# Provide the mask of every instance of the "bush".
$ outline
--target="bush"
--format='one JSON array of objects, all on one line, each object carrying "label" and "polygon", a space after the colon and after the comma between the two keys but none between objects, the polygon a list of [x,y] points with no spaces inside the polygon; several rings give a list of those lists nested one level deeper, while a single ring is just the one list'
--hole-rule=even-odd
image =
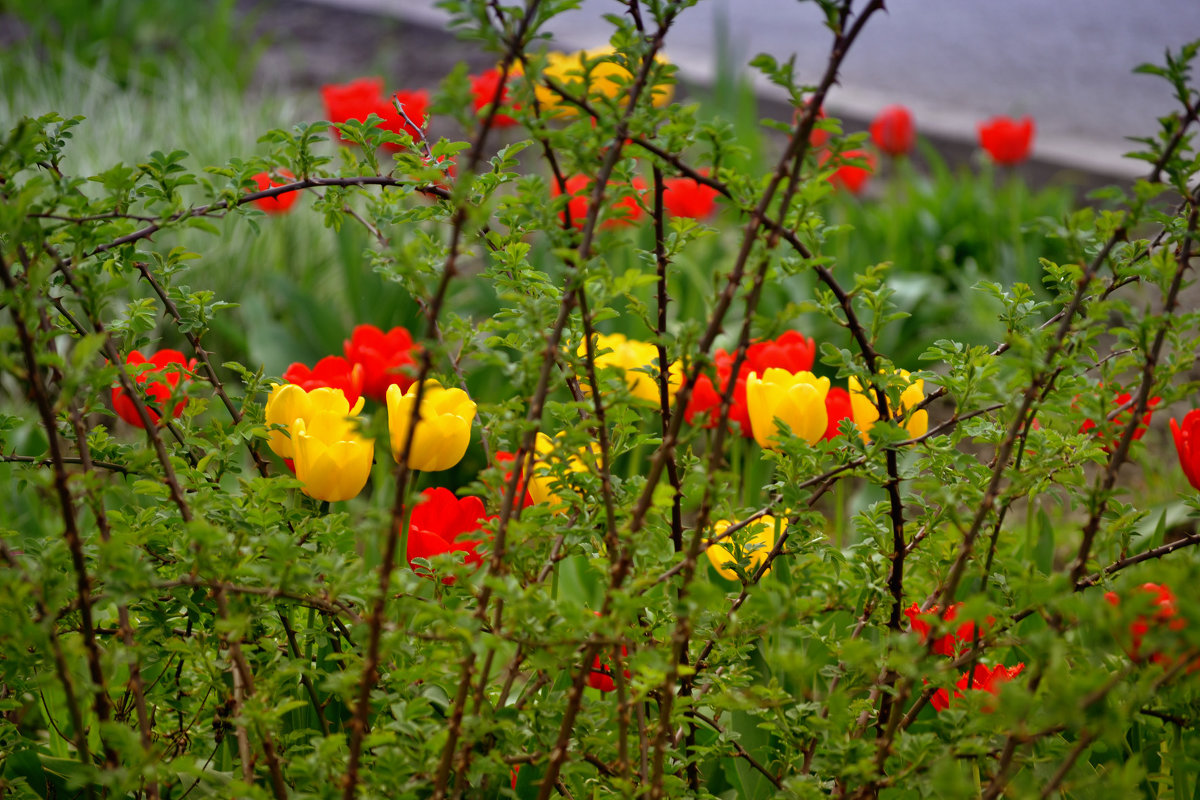
[{"label": "bush", "polygon": [[[847,51],[883,3],[873,0],[851,15],[824,1],[834,38],[826,72],[810,86],[767,57],[754,63],[793,95],[797,112],[774,159],[758,171],[726,121],[667,100],[675,70],[659,56],[681,6],[660,3],[612,18],[611,52],[549,56],[534,47],[541,25],[570,2],[513,7],[451,2],[460,31],[496,53],[500,69],[477,116],[464,71],[453,72],[431,108],[464,124],[465,140],[428,141],[403,106],[265,133],[264,153],[194,170],[185,152],[154,150],[142,161],[76,177],[67,168],[73,138],[89,126],[53,113],[18,121],[0,148],[4,514],[0,524],[0,786],[17,796],[505,797],[1130,796],[1194,797],[1200,605],[1195,596],[1196,412],[1170,424],[1185,471],[1177,470],[1162,420],[1194,394],[1199,315],[1185,295],[1200,216],[1191,134],[1200,97],[1186,82],[1199,42],[1152,68],[1176,87],[1181,106],[1142,147],[1149,175],[1099,209],[1067,209],[1060,196],[978,178],[977,196],[1030,208],[975,237],[906,243],[952,191],[977,178],[899,176],[881,200],[845,205],[828,179],[864,144],[818,114]],[[283,223],[270,199],[301,193],[289,227],[324,225],[360,267],[324,284],[298,247],[295,286],[279,280],[275,320],[254,263],[215,263],[193,236]],[[250,358],[282,327],[318,327],[309,356],[276,379]],[[501,109],[521,131],[493,148]],[[1054,239],[1031,233],[1028,217],[1041,217]],[[847,235],[846,220],[876,237]]]}]

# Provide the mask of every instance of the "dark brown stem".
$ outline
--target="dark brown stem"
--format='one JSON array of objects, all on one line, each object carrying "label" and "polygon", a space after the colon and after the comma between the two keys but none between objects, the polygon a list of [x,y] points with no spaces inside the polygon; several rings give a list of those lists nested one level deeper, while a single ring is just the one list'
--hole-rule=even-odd
[{"label": "dark brown stem", "polygon": [[[669,299],[667,279],[669,260],[667,256],[664,223],[664,184],[662,170],[656,165],[653,169],[654,192],[653,213],[655,244],[655,257],[657,276],[657,309],[656,346],[658,350],[661,434],[665,438],[670,426],[671,414],[670,370],[663,338],[666,334],[668,317],[667,310]],[[669,483],[673,491],[671,519],[671,540],[676,553],[683,550],[682,487],[676,456],[673,450],[667,456],[666,466]],[[630,3],[632,14],[638,3],[634,0]]]},{"label": "dark brown stem", "polygon": [[[91,581],[75,512],[75,502],[70,490],[68,476],[63,458],[62,444],[52,403],[46,388],[36,354],[38,347],[23,314],[14,302],[9,307],[20,344],[30,387],[48,441],[55,488],[64,525],[64,535],[74,568],[84,644],[93,691],[94,710],[101,725],[106,725],[111,720],[111,702],[108,695],[99,647],[94,630]],[[8,264],[0,257],[0,281],[15,298],[19,290]],[[120,759],[105,737],[101,736],[106,768],[115,769]]]},{"label": "dark brown stem", "polygon": [[451,199],[448,191],[435,185],[418,183],[384,176],[359,176],[347,178],[307,178],[246,194],[233,201],[224,200],[178,212],[172,215],[166,221],[155,221],[140,229],[98,246],[84,255],[84,259],[93,257],[124,245],[147,239],[168,225],[194,218],[209,216],[262,199],[273,198],[293,192],[316,187],[338,187],[371,185],[386,186],[413,186],[417,191],[442,199]]},{"label": "dark brown stem", "polygon": [[[287,800],[288,788],[283,776],[282,768],[273,738],[268,730],[262,729],[260,733],[264,756],[270,773],[272,789],[276,800]],[[235,674],[239,681],[245,697],[253,697],[255,693],[254,676],[244,655],[238,638],[222,634],[223,643],[229,650],[233,663]],[[228,622],[229,617],[227,597],[224,589],[218,588],[214,593],[218,618],[223,622]],[[240,714],[240,708],[236,708],[234,714]],[[243,768],[251,766],[243,763]]]},{"label": "dark brown stem", "polygon": [[[12,455],[0,455],[0,462],[11,463],[23,463],[39,467],[52,466],[52,461],[48,459],[42,459],[30,456]],[[128,475],[136,473],[126,466],[110,462],[91,462],[90,467],[96,469],[101,469]],[[63,464],[83,465],[83,459],[79,457],[64,456],[62,460]]]},{"label": "dark brown stem", "polygon": [[994,458],[990,480],[969,528],[966,532],[948,576],[939,593],[941,607],[947,607],[954,602],[958,587],[973,549],[975,541],[988,515],[992,510],[999,495],[1001,483],[1017,440],[1025,426],[1025,420],[1042,388],[1048,380],[1054,368],[1054,360],[1066,345],[1067,336],[1093,277],[1125,234],[1122,229],[1115,232],[1086,267],[1078,280],[1075,293],[1062,314],[1052,342],[1043,361],[1043,369],[1036,374],[1024,391],[1021,405],[1007,432]]},{"label": "dark brown stem", "polygon": [[[86,767],[92,767],[92,760],[88,745],[88,732],[85,726],[81,709],[75,689],[72,673],[61,644],[56,627],[50,624],[47,633],[54,659],[56,674],[62,687],[65,701],[72,724],[74,737],[73,741],[79,761]],[[24,583],[31,587],[39,622],[52,617],[45,603],[43,583],[34,579],[26,572],[16,556],[9,548],[4,540],[0,538],[0,556],[11,570],[18,574]],[[95,793],[94,787],[89,784],[87,791],[89,799],[94,797]]]},{"label": "dark brown stem", "polygon": [[[141,658],[130,658],[128,687],[133,696],[142,748],[150,755],[153,747],[153,732],[145,698],[145,686],[141,671]],[[92,471],[91,451],[87,441],[87,432],[84,426],[82,416],[72,401],[69,405],[69,417],[80,454],[80,460],[85,474]],[[111,539],[111,532],[103,500],[88,489],[89,502],[102,540],[107,544]],[[118,623],[122,642],[129,653],[135,653],[135,642],[127,603],[119,603],[118,608]],[[156,800],[159,796],[159,786],[157,780],[151,779],[146,785],[146,792],[150,800]],[[84,598],[79,600],[82,607]]]},{"label": "dark brown stem", "polygon": [[[189,330],[184,334],[204,369],[208,381],[235,423],[241,423],[243,414],[232,402],[215,370],[207,351],[201,344],[199,335]],[[134,265],[145,280],[152,288],[173,320],[178,324],[182,324],[183,319],[179,309],[145,262],[133,261]],[[252,439],[246,439],[246,446],[260,474],[265,477],[269,474],[269,466],[254,446]]]},{"label": "dark brown stem", "polygon": [[1139,385],[1134,398],[1133,412],[1124,428],[1117,448],[1112,454],[1105,469],[1092,511],[1084,527],[1080,545],[1071,574],[1072,580],[1077,583],[1084,577],[1092,547],[1110,498],[1120,466],[1124,463],[1135,434],[1142,421],[1147,408],[1154,375],[1166,337],[1167,321],[1176,309],[1184,275],[1190,265],[1191,254],[1200,215],[1200,203],[1194,197],[1188,199],[1192,207],[1188,216],[1187,227],[1174,275],[1164,301],[1163,317],[1144,361]]},{"label": "dark brown stem", "polygon": [[[596,353],[596,343],[595,334],[584,288],[584,281],[579,281],[576,292],[584,334],[586,376],[592,388],[593,409],[596,417],[594,429],[600,452],[600,472],[602,499],[605,511],[605,540],[610,560],[619,559],[620,541],[617,536],[615,506],[611,478],[611,456],[604,405],[595,367]],[[660,359],[660,377],[667,372]]]}]

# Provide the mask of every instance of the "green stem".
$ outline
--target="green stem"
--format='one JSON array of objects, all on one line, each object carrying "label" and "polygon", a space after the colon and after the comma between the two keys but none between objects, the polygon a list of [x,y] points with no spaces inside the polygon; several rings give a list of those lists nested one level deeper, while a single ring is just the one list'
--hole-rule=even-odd
[{"label": "green stem", "polygon": [[[406,501],[404,519],[399,534],[400,540],[397,552],[405,565],[408,565],[407,543],[414,503]],[[418,489],[424,476],[424,472],[413,469],[411,484],[411,497],[415,497],[419,494]]]},{"label": "green stem", "polygon": [[1182,727],[1174,724],[1174,740],[1171,752],[1173,795],[1176,800],[1186,800],[1192,796],[1188,792],[1187,757],[1184,748],[1182,733]]}]

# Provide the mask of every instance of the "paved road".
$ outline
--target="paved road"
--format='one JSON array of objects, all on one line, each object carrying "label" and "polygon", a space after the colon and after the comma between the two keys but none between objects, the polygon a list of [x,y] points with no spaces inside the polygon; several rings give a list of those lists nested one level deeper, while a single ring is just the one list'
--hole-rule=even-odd
[{"label": "paved road", "polygon": [[[1152,133],[1155,118],[1172,110],[1171,90],[1161,79],[1130,73],[1138,63],[1162,60],[1163,51],[1200,37],[1200,0],[890,0],[888,12],[871,19],[844,66],[841,84],[831,96],[826,110],[848,118],[868,119],[885,105],[900,102],[912,108],[923,131],[952,139],[974,142],[976,122],[996,114],[1033,115],[1037,122],[1036,154],[1048,160],[1109,175],[1142,174],[1140,163],[1120,158],[1130,147],[1123,137]],[[704,80],[713,76],[717,29],[723,30],[740,64],[762,51],[783,59],[795,52],[800,76],[816,81],[830,43],[816,4],[788,0],[706,0],[682,16],[667,54],[693,79]],[[621,12],[624,5],[616,0],[583,0],[580,9],[557,17],[550,28],[562,48],[594,46],[606,41],[608,28],[601,15]],[[429,0],[320,0],[349,7],[367,8],[441,26],[447,17]],[[764,85],[761,90],[768,96],[779,91]]]}]

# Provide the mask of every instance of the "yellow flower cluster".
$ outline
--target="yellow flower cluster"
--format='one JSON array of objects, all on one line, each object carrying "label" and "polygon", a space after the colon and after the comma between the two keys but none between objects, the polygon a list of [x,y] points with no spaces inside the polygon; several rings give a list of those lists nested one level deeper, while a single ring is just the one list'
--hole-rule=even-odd
[{"label": "yellow flower cluster", "polygon": [[[747,411],[755,440],[764,448],[773,449],[779,445],[779,423],[785,423],[793,434],[813,445],[824,436],[829,420],[826,402],[830,387],[829,378],[819,378],[808,372],[791,373],[783,369],[768,368],[761,377],[752,371],[746,381]],[[897,370],[896,374],[907,380],[900,398],[900,408],[898,414],[894,409],[890,412],[901,419],[910,436],[914,438],[924,435],[928,429],[928,414],[924,409],[912,410],[924,400],[923,379],[910,379],[907,370]],[[848,383],[851,415],[864,441],[870,442],[869,432],[879,418],[873,390],[869,394],[854,377],[850,377]]]},{"label": "yellow flower cluster", "polygon": [[294,384],[273,384],[265,409],[267,424],[287,427],[287,435],[276,429],[270,432],[268,445],[281,457],[294,460],[295,475],[304,484],[303,491],[310,496],[325,501],[345,500],[356,496],[365,485],[373,459],[374,442],[359,435],[353,417],[361,411],[364,401],[360,397],[352,409],[341,389],[319,388],[307,392]]},{"label": "yellow flower cluster", "polygon": [[[553,462],[565,460],[568,472],[573,473],[587,472],[589,468],[582,458],[583,452],[567,455],[556,453],[558,447],[556,440],[544,433],[538,432],[535,445],[535,458],[528,484],[528,492],[533,502],[547,506],[559,514],[567,508],[553,488],[560,482],[549,466]],[[599,459],[599,448],[594,443],[590,448],[593,459]]]},{"label": "yellow flower cluster", "polygon": [[[903,420],[903,425],[913,439],[923,435],[928,431],[928,413],[923,409],[909,412],[924,400],[923,379],[910,380],[900,396],[900,409],[898,413],[888,405],[891,414]],[[856,378],[850,377],[848,381],[850,396],[852,416],[865,441],[870,441],[869,432],[879,418],[879,413],[875,398],[875,393],[872,389],[868,395]],[[907,370],[897,370],[896,374],[908,379],[910,374]]]},{"label": "yellow flower cluster", "polygon": [[[598,334],[595,339],[594,350],[597,355],[594,363],[598,371],[604,368],[616,368],[622,370],[631,394],[637,398],[658,404],[660,400],[658,361],[658,347],[648,342],[628,339],[623,334]],[[682,367],[677,361],[671,365],[668,377],[668,391],[672,403],[682,383]],[[586,357],[586,343],[581,343],[576,351],[579,357]],[[590,391],[590,386],[584,385],[584,391]]]},{"label": "yellow flower cluster", "polygon": [[[777,522],[773,516],[765,515],[729,538],[708,546],[706,550],[706,554],[713,566],[722,577],[728,580],[739,580],[739,576],[732,567],[741,562],[747,575],[753,576],[775,546]],[[719,520],[714,523],[713,530],[714,538],[719,537],[734,524],[726,520]],[[769,567],[763,572],[764,576],[770,573]],[[729,549],[732,544],[733,552]]]},{"label": "yellow flower cluster", "polygon": [[[616,99],[626,95],[634,75],[612,57],[615,51],[609,47],[571,53],[548,52],[542,75],[575,96],[585,96],[589,102],[601,98]],[[543,81],[536,84],[535,91],[538,102],[543,111],[553,116],[577,116],[580,112],[578,107],[564,100],[560,94]],[[671,83],[662,82],[650,87],[652,103],[657,107],[665,106],[673,96]],[[660,55],[656,60],[667,63]],[[589,71],[587,63],[592,63]]]},{"label": "yellow flower cluster", "polygon": [[[276,428],[270,430],[268,444],[275,453],[286,459],[294,459],[294,469],[306,495],[329,502],[351,499],[364,489],[374,459],[374,441],[360,435],[357,416],[364,406],[362,397],[351,407],[341,389],[319,388],[307,391],[293,384],[273,384],[265,409],[267,424],[286,428],[286,433]],[[449,469],[461,461],[469,443],[476,405],[461,389],[444,389],[436,380],[425,381],[420,410],[407,461],[411,469],[433,471]],[[415,383],[405,394],[394,384],[386,392],[392,453],[397,459],[407,439],[417,391]]]}]

